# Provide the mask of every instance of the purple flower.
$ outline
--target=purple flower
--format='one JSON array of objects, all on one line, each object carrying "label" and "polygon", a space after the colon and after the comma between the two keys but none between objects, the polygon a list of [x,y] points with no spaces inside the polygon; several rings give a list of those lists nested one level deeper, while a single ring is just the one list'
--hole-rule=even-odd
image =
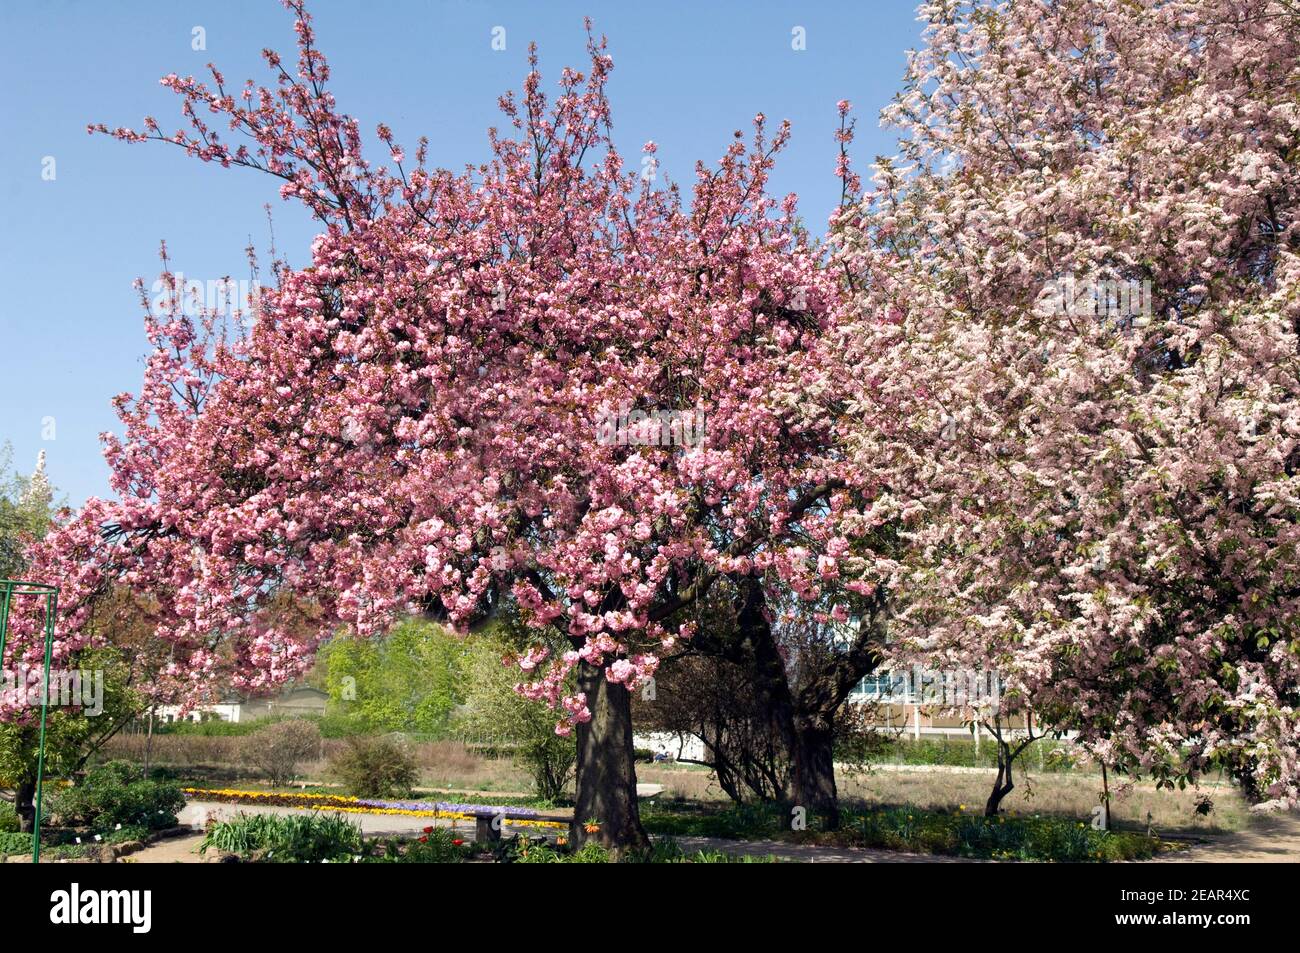
[{"label": "purple flower", "polygon": [[534,809],[522,807],[456,803],[448,802],[427,802],[415,801],[409,802],[363,799],[359,799],[357,803],[366,806],[388,809],[419,811],[434,811],[450,813],[480,813],[503,814],[508,817],[525,819],[538,817],[538,812]]}]

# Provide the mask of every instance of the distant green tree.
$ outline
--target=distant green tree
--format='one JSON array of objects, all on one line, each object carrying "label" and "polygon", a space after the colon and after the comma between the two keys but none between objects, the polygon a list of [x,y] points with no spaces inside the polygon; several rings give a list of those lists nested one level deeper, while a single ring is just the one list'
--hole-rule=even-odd
[{"label": "distant green tree", "polygon": [[340,633],[321,650],[332,716],[343,716],[361,731],[439,733],[446,730],[455,707],[463,703],[463,662],[467,651],[462,640],[438,624],[412,618],[396,624],[383,638],[368,639]]},{"label": "distant green tree", "polygon": [[44,456],[42,452],[32,476],[25,476],[12,469],[13,453],[11,444],[5,442],[0,448],[0,578],[12,579],[20,576],[25,565],[24,549],[31,540],[44,536],[55,516],[54,495],[44,471]]},{"label": "distant green tree", "polygon": [[[539,630],[527,628],[514,608],[507,606],[467,643],[465,702],[456,725],[512,752],[516,763],[531,774],[538,797],[555,802],[567,796],[576,769],[577,749],[574,734],[556,734],[557,718],[555,711],[519,696],[513,688],[523,676],[517,664],[504,664],[504,660],[538,644]],[[565,639],[555,629],[540,632],[550,652],[560,653],[569,648]]]},{"label": "distant green tree", "polygon": [[557,717],[554,711],[523,698],[513,690],[520,677],[519,667],[503,665],[502,658],[510,649],[508,642],[476,637],[466,667],[468,676],[466,705],[458,724],[463,728],[513,752],[515,762],[532,776],[537,796],[554,802],[565,796],[576,766],[576,744],[573,735],[563,736],[556,734]]}]

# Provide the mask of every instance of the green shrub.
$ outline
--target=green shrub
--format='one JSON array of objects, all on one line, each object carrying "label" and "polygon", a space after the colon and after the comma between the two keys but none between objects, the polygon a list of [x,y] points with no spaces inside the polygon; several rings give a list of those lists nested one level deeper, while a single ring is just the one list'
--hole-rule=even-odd
[{"label": "green shrub", "polygon": [[212,825],[200,846],[201,854],[212,848],[267,862],[287,863],[346,862],[361,854],[363,845],[360,826],[338,814],[320,813],[287,815],[241,814],[234,818]]},{"label": "green shrub", "polygon": [[[520,836],[502,844],[497,853],[498,861],[510,863],[610,863],[612,858],[608,850],[595,842],[589,842],[576,851],[554,844],[543,838],[536,839]],[[628,863],[769,863],[776,861],[773,856],[733,856],[721,851],[698,851],[689,855],[671,838],[656,839],[647,849],[627,853],[622,859]]]},{"label": "green shrub", "polygon": [[154,830],[175,826],[178,812],[186,802],[179,785],[172,781],[147,778],[141,769],[127,762],[112,761],[91,769],[80,784],[60,790],[52,799],[52,813],[62,825],[84,825],[100,832],[109,832],[119,825]]},{"label": "green shrub", "polygon": [[104,842],[110,844],[117,844],[140,840],[144,840],[152,832],[147,828],[140,825],[125,825],[119,829],[108,832],[104,837]]},{"label": "green shrub", "polygon": [[[884,763],[970,767],[996,767],[996,743],[986,737],[977,750],[973,738],[954,736],[929,737],[918,739],[891,737],[876,732],[847,741],[837,740],[836,759],[857,764]],[[1068,770],[1076,766],[1077,759],[1062,742],[1049,738],[1032,742],[1020,755],[1016,762],[1044,771]]]},{"label": "green shrub", "polygon": [[330,758],[329,769],[331,775],[341,782],[349,794],[359,797],[378,798],[409,796],[420,775],[414,758],[400,740],[389,736],[375,737],[355,737],[347,739],[347,746]]},{"label": "green shrub", "polygon": [[180,721],[169,723],[155,723],[154,733],[160,735],[195,736],[200,737],[235,737],[251,735],[276,719],[260,719],[244,722],[230,722],[218,719],[197,722],[189,721]]},{"label": "green shrub", "polygon": [[14,833],[19,831],[20,823],[12,803],[5,801],[0,801],[0,834],[5,833]]},{"label": "green shrub", "polygon": [[30,854],[32,847],[32,835],[13,832],[0,833],[0,856],[6,856],[14,854]]},{"label": "green shrub", "polygon": [[642,818],[648,832],[660,835],[710,837],[730,839],[754,839],[774,837],[789,829],[789,810],[772,802],[761,802],[732,804],[719,809],[692,802],[655,801],[643,805],[641,809]]},{"label": "green shrub", "polygon": [[373,727],[362,717],[353,713],[339,712],[331,712],[316,720],[322,736],[327,739],[343,739],[354,736],[373,733]]},{"label": "green shrub", "polygon": [[723,864],[730,863],[774,863],[777,859],[772,855],[732,855],[720,850],[701,850],[687,854],[671,836],[654,839],[648,849],[631,853],[626,858],[626,862],[639,863]]}]

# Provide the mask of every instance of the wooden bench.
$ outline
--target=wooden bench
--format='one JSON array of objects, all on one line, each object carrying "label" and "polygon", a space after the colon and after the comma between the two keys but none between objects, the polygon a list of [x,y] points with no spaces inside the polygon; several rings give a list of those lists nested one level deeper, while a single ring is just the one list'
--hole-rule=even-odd
[{"label": "wooden bench", "polygon": [[[538,813],[529,817],[513,818],[499,806],[484,806],[464,813],[474,817],[476,822],[475,840],[479,843],[498,843],[501,839],[501,827],[513,820],[554,822],[568,826],[571,837],[577,833],[572,829],[576,818],[566,815]],[[647,784],[637,783],[638,799],[647,800],[653,799],[664,791],[663,784]],[[503,819],[499,822],[495,821],[498,816]]]},{"label": "wooden bench", "polygon": [[503,827],[516,821],[533,822],[541,821],[561,824],[570,829],[574,821],[573,817],[555,814],[544,814],[540,813],[526,817],[512,816],[500,808],[485,807],[463,812],[475,818],[475,842],[489,844],[498,843],[501,839]]}]

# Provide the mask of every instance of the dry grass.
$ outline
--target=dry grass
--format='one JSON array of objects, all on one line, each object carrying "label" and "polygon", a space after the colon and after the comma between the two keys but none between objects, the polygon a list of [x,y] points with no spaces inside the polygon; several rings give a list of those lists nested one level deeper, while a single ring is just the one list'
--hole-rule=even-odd
[{"label": "dry grass", "polygon": [[[1238,830],[1247,825],[1247,804],[1234,787],[1221,780],[1208,780],[1199,788],[1157,791],[1153,784],[1117,784],[1112,780],[1112,823],[1119,826],[1145,828],[1148,822],[1161,834]],[[876,804],[908,804],[924,809],[955,809],[964,805],[966,810],[982,811],[991,789],[994,772],[962,772],[916,769],[859,773],[840,779],[841,796]],[[1102,786],[1100,774],[1081,772],[1057,772],[1034,775],[1031,771],[1027,779],[1018,773],[1015,788],[1003,801],[1003,809],[1012,814],[1045,814],[1089,820],[1100,801]],[[1207,817],[1196,812],[1197,795],[1209,795],[1215,807]]]},{"label": "dry grass", "polygon": [[[1163,834],[1240,830],[1248,823],[1247,805],[1233,786],[1220,779],[1209,779],[1198,788],[1181,791],[1157,791],[1151,784],[1113,785],[1112,819],[1117,825],[1146,828],[1148,813],[1154,830]],[[865,772],[841,773],[837,779],[842,798],[880,805],[910,805],[924,809],[981,811],[992,784],[994,771],[953,771],[939,767],[907,766]],[[508,758],[486,757],[453,740],[411,745],[420,768],[422,788],[523,794],[532,790],[531,778]],[[1016,815],[1040,813],[1090,820],[1101,791],[1100,775],[1083,771],[1033,773],[1032,767],[1028,779],[1018,772],[1014,791],[1002,802],[1005,810]],[[152,762],[228,779],[248,777],[237,752],[241,738],[173,735],[154,736]],[[708,770],[697,766],[641,765],[637,767],[638,781],[665,785],[665,797],[725,803],[726,797]],[[110,741],[105,756],[143,762],[144,737],[125,734]],[[316,783],[328,781],[327,761],[320,759],[300,766],[300,775]],[[1215,808],[1207,817],[1195,812],[1197,795],[1209,795]],[[345,742],[327,739],[322,746],[325,759]]]},{"label": "dry grass", "polygon": [[694,766],[671,766],[637,764],[637,782],[661,784],[665,787],[664,795],[665,799],[684,799],[709,802],[724,802],[729,799],[714,779],[711,771],[705,768]]},{"label": "dry grass", "polygon": [[[1152,784],[1119,785],[1112,781],[1112,821],[1116,826],[1145,828],[1149,812],[1151,824],[1159,834],[1206,833],[1244,828],[1248,820],[1247,804],[1234,787],[1222,780],[1210,779],[1194,790],[1157,791]],[[837,781],[842,799],[876,805],[909,805],[922,809],[982,811],[992,786],[994,771],[955,771],[919,767],[838,774]],[[1032,770],[1027,779],[1018,773],[1015,788],[1003,801],[1004,810],[1012,814],[1043,814],[1090,820],[1101,793],[1101,775],[1088,772],[1047,772],[1035,775]],[[639,765],[638,781],[665,784],[665,797],[720,802],[727,799],[707,770],[683,766],[673,767]],[[1196,813],[1197,794],[1209,795],[1215,808],[1207,817]]]},{"label": "dry grass", "polygon": [[454,741],[444,741],[415,746],[421,770],[422,783],[427,786],[460,790],[521,793],[533,791],[533,782],[528,773],[519,769],[510,758],[485,757]]},{"label": "dry grass", "polygon": [[[491,758],[476,753],[455,740],[410,744],[420,771],[422,787],[501,792],[529,792],[532,787],[531,778],[506,758]],[[151,763],[192,772],[197,776],[234,780],[248,778],[249,772],[240,755],[240,746],[245,738],[228,736],[155,735],[152,745]],[[138,763],[145,762],[146,740],[143,735],[120,735],[110,740],[102,752],[103,758],[128,760]],[[320,758],[300,764],[298,772],[303,779],[319,783],[328,781],[328,758],[347,744],[342,740],[324,739]]]},{"label": "dry grass", "polygon": [[109,740],[100,752],[105,759],[121,759],[143,764],[146,759],[146,751],[151,751],[150,760],[154,764],[188,768],[202,765],[223,766],[235,766],[240,764],[240,748],[243,738],[231,736],[154,735],[151,745],[145,734],[119,734]]}]

